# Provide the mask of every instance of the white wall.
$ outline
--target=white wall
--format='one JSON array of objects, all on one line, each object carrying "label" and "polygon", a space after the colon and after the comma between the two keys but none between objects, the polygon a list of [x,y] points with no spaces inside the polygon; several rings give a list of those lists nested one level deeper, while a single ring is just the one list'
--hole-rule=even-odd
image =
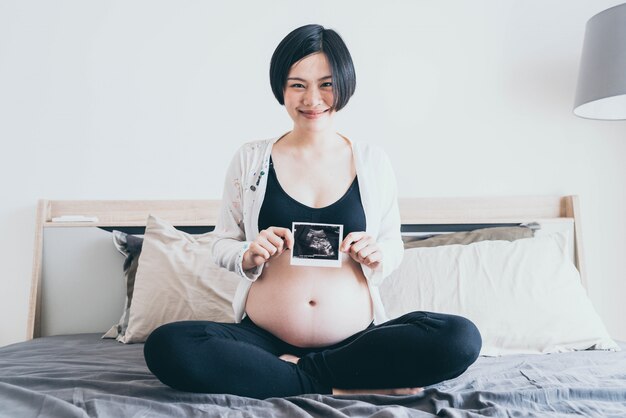
[{"label": "white wall", "polygon": [[592,15],[622,1],[616,0],[465,0],[321,1],[310,3],[287,1],[110,1],[106,2],[5,0],[0,3],[0,246],[0,346],[24,339],[31,269],[36,199],[220,199],[224,171],[232,153],[242,142],[277,135],[290,129],[289,118],[273,98],[268,81],[269,59],[277,43],[293,28],[313,21],[338,30],[350,47],[357,69],[358,89],[349,106],[338,115],[338,130],[356,140],[383,144],[395,164],[401,196],[448,196],[578,194],[581,198],[590,295],[613,337],[626,340],[625,306],[626,212],[626,125],[622,122],[603,122],[578,119],[571,112],[585,24]]}]

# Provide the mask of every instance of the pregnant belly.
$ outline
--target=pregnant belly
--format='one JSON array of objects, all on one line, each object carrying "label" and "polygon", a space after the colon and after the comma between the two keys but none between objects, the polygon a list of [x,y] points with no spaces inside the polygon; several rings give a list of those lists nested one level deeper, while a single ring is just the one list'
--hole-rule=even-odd
[{"label": "pregnant belly", "polygon": [[280,256],[265,265],[262,275],[252,285],[246,303],[246,312],[252,321],[286,342],[299,347],[315,347],[332,345],[366,328],[372,322],[373,312],[371,299],[366,280],[359,265],[346,255],[340,268],[291,266],[289,250]]}]

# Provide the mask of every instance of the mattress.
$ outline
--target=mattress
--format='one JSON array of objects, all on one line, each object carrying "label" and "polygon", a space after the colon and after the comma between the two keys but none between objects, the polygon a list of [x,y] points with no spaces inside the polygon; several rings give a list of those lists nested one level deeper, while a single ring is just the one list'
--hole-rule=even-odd
[{"label": "mattress", "polygon": [[160,383],[147,369],[142,354],[143,344],[121,344],[113,340],[101,340],[99,334],[76,334],[72,335],[45,337],[0,348],[0,417],[109,417],[136,416],[271,417],[425,417],[528,416],[551,417],[577,416],[596,417],[626,417],[626,343],[620,343],[622,351],[589,351],[544,355],[518,355],[502,357],[481,357],[460,377],[428,387],[420,394],[411,396],[392,396],[372,395],[348,396],[308,395],[260,400],[229,395],[187,393],[174,390]]}]

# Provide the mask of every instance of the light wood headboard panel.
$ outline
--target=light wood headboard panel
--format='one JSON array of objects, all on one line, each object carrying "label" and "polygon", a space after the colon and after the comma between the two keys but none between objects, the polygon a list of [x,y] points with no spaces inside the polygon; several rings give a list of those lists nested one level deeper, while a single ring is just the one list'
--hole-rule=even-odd
[{"label": "light wood headboard panel", "polygon": [[[51,223],[52,218],[67,215],[96,216],[100,222],[88,224],[95,226],[145,226],[148,215],[152,214],[181,226],[205,225],[214,226],[219,212],[220,200],[149,200],[145,201],[115,200],[72,201],[67,200],[43,200],[45,226],[65,226],[72,225],[67,223],[59,224]],[[77,223],[77,225],[85,226],[85,223]]]},{"label": "light wood headboard panel", "polygon": [[[145,226],[148,215],[153,214],[178,226],[212,226],[216,223],[220,206],[220,200],[39,200],[37,212],[34,255],[27,329],[27,339],[39,336],[41,295],[43,232],[44,228],[83,226]],[[432,224],[481,224],[543,222],[574,222],[574,239],[575,263],[581,275],[582,284],[586,287],[587,281],[583,255],[582,237],[578,196],[531,196],[525,197],[434,198],[403,198],[399,200],[402,223],[406,225],[411,224],[427,225]],[[91,223],[53,223],[52,218],[65,215],[96,216],[99,222]]]}]

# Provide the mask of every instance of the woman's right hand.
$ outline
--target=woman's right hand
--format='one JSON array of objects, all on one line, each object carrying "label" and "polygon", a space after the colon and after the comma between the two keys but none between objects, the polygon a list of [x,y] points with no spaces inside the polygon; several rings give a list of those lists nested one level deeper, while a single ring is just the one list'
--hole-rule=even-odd
[{"label": "woman's right hand", "polygon": [[294,243],[294,239],[290,229],[279,227],[271,227],[262,230],[243,255],[242,266],[244,271],[250,270],[258,266],[263,264],[271,259],[280,255],[287,249],[291,249]]}]

